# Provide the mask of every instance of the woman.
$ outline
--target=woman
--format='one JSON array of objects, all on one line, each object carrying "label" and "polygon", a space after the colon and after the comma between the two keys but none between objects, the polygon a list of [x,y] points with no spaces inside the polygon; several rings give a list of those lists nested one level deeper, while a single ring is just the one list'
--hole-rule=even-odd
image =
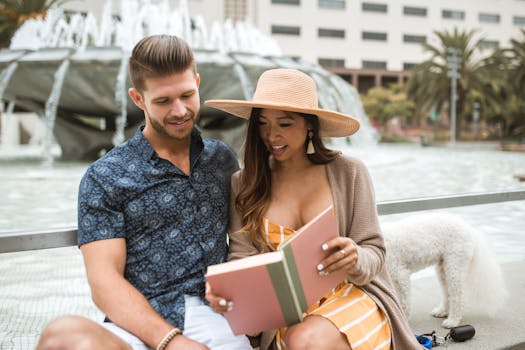
[{"label": "woman", "polygon": [[[291,69],[276,69],[267,71],[261,75],[252,101],[212,100],[207,105],[249,120],[244,157],[244,169],[232,176],[230,231],[230,260],[275,250],[280,242],[332,204],[335,208],[341,236],[324,244],[323,249],[336,251],[318,265],[319,273],[325,274],[342,268],[348,277],[317,303],[309,308],[303,322],[290,327],[264,332],[261,338],[260,348],[264,350],[272,347],[292,349],[388,349],[401,350],[421,348],[410,329],[398,304],[385,265],[385,248],[378,221],[373,189],[367,170],[361,161],[347,157],[324,147],[321,137],[349,136],[358,130],[359,122],[350,116],[318,108],[315,82],[307,74]],[[209,291],[206,298],[217,312],[226,312],[233,306]]]}]

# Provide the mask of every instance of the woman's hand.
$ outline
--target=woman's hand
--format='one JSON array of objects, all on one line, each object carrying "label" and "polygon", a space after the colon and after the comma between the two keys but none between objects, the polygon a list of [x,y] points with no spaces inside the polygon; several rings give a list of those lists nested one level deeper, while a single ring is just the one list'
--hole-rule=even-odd
[{"label": "woman's hand", "polygon": [[338,237],[322,244],[322,249],[326,251],[333,251],[333,253],[317,265],[318,270],[320,275],[326,275],[337,270],[343,270],[346,272],[350,271],[357,263],[358,259],[356,243],[351,239],[347,237]]},{"label": "woman's hand", "polygon": [[211,307],[213,308],[215,312],[220,313],[224,313],[232,310],[233,308],[233,302],[227,300],[219,296],[212,294],[211,287],[208,282],[207,284],[206,282],[206,290],[205,299],[209,302]]}]

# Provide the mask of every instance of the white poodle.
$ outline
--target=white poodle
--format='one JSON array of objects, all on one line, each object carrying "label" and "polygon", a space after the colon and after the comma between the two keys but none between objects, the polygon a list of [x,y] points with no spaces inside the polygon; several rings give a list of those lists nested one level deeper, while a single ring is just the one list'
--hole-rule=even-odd
[{"label": "white poodle", "polygon": [[495,260],[483,238],[467,223],[456,215],[441,213],[433,213],[411,216],[396,222],[381,224],[387,250],[386,259],[387,265],[406,316],[409,317],[410,292],[410,274],[430,266],[434,265],[443,290],[442,302],[430,312],[434,317],[447,318],[441,323],[444,328],[451,328],[459,325],[463,316],[465,300],[468,296],[469,306],[479,307],[480,311],[493,315],[504,303],[508,295],[499,264]]}]

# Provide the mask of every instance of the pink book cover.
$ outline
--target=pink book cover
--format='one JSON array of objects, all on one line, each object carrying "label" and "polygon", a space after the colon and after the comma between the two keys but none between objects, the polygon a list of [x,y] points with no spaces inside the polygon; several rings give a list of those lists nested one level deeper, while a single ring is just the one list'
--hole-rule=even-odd
[{"label": "pink book cover", "polygon": [[345,275],[343,271],[324,276],[320,276],[316,266],[332,252],[322,251],[321,244],[338,236],[337,221],[332,207],[329,207],[280,245],[277,251],[261,254],[208,267],[206,278],[211,286],[212,293],[234,302],[233,310],[224,314],[235,335],[257,333],[261,331],[292,325],[301,321],[305,311],[344,279]]},{"label": "pink book cover", "polygon": [[[339,236],[338,226],[334,210],[332,206],[330,206],[299,230],[287,240],[281,244],[280,248],[285,254],[292,281],[297,285],[298,278],[302,287],[298,289],[298,296],[302,308],[306,308],[316,302],[322,297],[346,278],[345,271],[338,271],[325,276],[320,276],[316,266],[324,259],[334,252],[332,251],[322,251],[322,244]],[[301,289],[304,294],[304,300],[301,296]],[[288,258],[291,253],[293,255],[293,259]]]},{"label": "pink book cover", "polygon": [[[209,266],[205,277],[210,284],[212,293],[221,296],[235,304],[232,310],[224,314],[235,335],[257,333],[264,330],[278,328],[286,325],[285,317],[273,285],[269,265],[282,269],[284,276],[284,268],[282,262],[283,254],[278,251],[258,255],[217,265]],[[284,282],[280,287],[285,288]]]}]

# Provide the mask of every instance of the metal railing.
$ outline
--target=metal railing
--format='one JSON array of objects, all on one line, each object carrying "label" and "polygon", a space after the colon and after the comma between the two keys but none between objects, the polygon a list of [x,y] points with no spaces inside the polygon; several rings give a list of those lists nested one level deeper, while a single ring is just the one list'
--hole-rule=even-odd
[{"label": "metal railing", "polygon": [[[454,207],[469,206],[504,202],[525,200],[525,190],[509,191],[467,194],[402,200],[379,202],[377,205],[378,215],[384,215],[429,210],[441,209]],[[0,233],[0,253],[17,252],[22,251],[73,246],[77,244],[77,227],[66,227],[64,228],[30,231],[17,231]]]}]

